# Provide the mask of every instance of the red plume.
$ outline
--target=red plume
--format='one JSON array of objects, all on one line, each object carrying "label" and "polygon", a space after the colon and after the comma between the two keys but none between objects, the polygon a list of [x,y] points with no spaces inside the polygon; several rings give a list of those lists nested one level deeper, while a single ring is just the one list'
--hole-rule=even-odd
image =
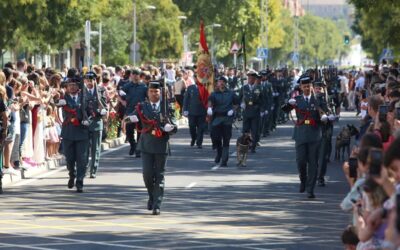
[{"label": "red plume", "polygon": [[200,45],[200,50],[202,50],[207,53],[209,53],[209,52],[206,39],[204,29],[204,25],[203,20],[200,20],[200,40],[199,47]]}]

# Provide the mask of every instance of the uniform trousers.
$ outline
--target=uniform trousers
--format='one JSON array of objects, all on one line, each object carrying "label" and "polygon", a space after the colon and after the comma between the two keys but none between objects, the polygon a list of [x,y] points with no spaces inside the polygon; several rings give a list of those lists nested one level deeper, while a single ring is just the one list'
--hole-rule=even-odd
[{"label": "uniform trousers", "polygon": [[149,197],[149,201],[153,203],[153,209],[160,209],[163,198],[164,192],[164,181],[165,183],[164,177],[165,167],[167,158],[167,154],[154,154],[142,152],[143,173],[143,177],[146,188],[148,192]]},{"label": "uniform trousers", "polygon": [[318,150],[320,145],[320,141],[314,141],[316,142],[297,143],[295,144],[296,152],[296,160],[300,179],[301,183],[305,184],[307,193],[313,193],[317,177],[318,165]]}]

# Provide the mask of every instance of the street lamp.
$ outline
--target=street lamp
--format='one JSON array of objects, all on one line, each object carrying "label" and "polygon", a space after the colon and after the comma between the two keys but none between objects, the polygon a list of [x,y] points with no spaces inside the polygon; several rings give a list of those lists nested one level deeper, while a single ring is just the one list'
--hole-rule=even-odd
[{"label": "street lamp", "polygon": [[92,63],[91,56],[91,36],[94,35],[99,35],[99,64],[101,64],[102,50],[102,24],[100,21],[99,26],[99,30],[97,31],[92,31],[91,28],[91,21],[89,20],[87,20],[85,24],[85,48],[86,46],[85,54],[85,59],[86,59],[84,63],[88,67],[90,67]]},{"label": "street lamp", "polygon": [[[136,35],[137,29],[137,21],[136,4],[136,0],[134,0],[133,11],[133,21],[134,25],[133,34],[133,42],[131,46],[131,50],[133,53],[133,64],[135,67],[137,58],[136,59],[137,52],[139,49],[139,47],[137,43],[137,33]],[[152,5],[148,5],[144,7],[146,8],[144,9],[155,10],[156,8],[156,7]]]},{"label": "street lamp", "polygon": [[205,28],[210,27],[212,28],[211,39],[212,37],[211,48],[211,55],[213,63],[214,65],[216,62],[216,60],[214,56],[214,37],[213,32],[214,34],[214,28],[218,28],[222,27],[222,25],[217,23],[214,23],[210,25],[205,26],[207,27]]}]

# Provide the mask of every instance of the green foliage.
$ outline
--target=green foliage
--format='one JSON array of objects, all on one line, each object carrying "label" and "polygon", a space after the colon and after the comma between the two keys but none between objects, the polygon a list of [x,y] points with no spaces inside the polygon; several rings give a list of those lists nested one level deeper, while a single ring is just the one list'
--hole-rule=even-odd
[{"label": "green foliage", "polygon": [[400,13],[400,8],[398,1],[390,0],[380,0],[378,5],[376,1],[353,0],[349,0],[350,3],[354,4],[356,10],[355,15],[355,21],[352,27],[354,31],[362,36],[362,46],[376,61],[383,49],[388,47],[394,50],[395,55],[400,53],[400,42],[399,44],[400,35],[398,31],[400,28],[400,23],[399,19]]}]

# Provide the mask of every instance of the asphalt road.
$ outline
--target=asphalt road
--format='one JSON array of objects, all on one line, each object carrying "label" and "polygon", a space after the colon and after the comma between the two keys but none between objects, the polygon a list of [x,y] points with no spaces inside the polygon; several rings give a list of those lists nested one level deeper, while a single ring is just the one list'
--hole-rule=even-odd
[{"label": "asphalt road", "polygon": [[[350,220],[350,215],[339,210],[339,203],[348,189],[339,162],[332,162],[328,167],[328,181],[326,187],[316,189],[316,200],[310,200],[303,194],[298,193],[299,184],[295,162],[294,143],[291,139],[293,124],[289,122],[280,126],[271,136],[262,139],[262,145],[255,154],[249,154],[247,168],[237,168],[234,155],[230,157],[227,168],[219,168],[213,165],[214,153],[207,135],[203,149],[191,148],[187,128],[182,128],[172,139],[172,154],[167,163],[165,197],[160,216],[153,216],[146,209],[147,197],[141,173],[141,160],[127,156],[128,149],[126,145],[103,154],[97,179],[86,179],[84,193],[80,194],[66,188],[67,173],[64,167],[31,179],[25,180],[5,187],[5,192],[1,197],[0,212],[0,249],[187,249],[341,249],[340,234]],[[235,130],[230,150],[233,155],[235,150],[234,143],[240,132]],[[335,129],[354,119],[346,113],[340,124]]]}]

